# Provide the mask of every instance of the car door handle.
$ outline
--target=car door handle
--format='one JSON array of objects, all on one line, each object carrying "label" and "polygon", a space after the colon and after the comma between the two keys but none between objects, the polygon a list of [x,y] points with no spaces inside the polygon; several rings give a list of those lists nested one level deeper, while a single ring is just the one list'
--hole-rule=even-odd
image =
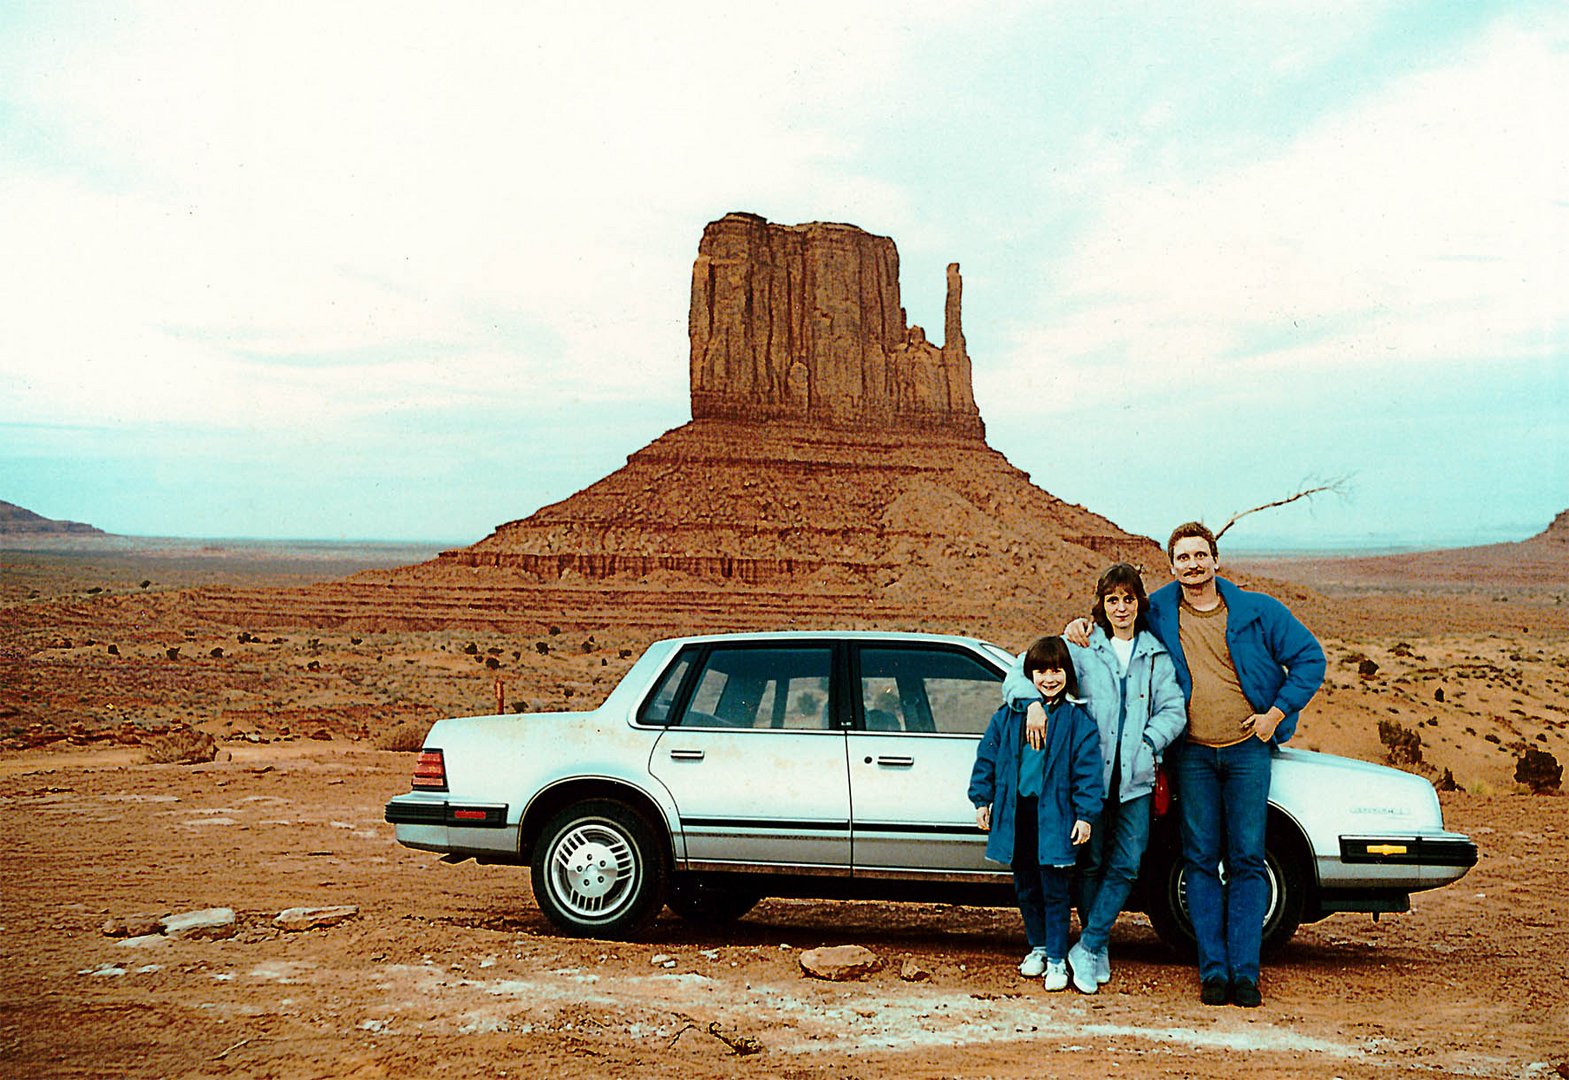
[{"label": "car door handle", "polygon": [[700,749],[671,749],[669,755],[672,759],[679,760],[703,760],[705,756],[705,752]]},{"label": "car door handle", "polygon": [[914,757],[907,756],[879,755],[876,759],[878,765],[882,766],[902,768],[909,768],[914,766]]}]

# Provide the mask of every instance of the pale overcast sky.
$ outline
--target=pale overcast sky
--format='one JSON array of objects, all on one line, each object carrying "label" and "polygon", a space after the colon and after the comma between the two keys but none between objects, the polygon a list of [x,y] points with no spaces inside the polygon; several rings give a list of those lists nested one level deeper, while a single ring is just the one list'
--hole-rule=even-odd
[{"label": "pale overcast sky", "polygon": [[1569,13],[1561,2],[1233,3],[357,4],[18,3],[0,9],[0,500],[118,532],[151,535],[471,540],[589,484],[688,415],[686,324],[690,267],[704,223],[738,209],[780,221],[843,220],[897,240],[909,317],[940,339],[945,263],[963,264],[966,334],[990,442],[1045,489],[1155,537],[1195,515],[1214,522],[1318,478],[1350,476],[1350,494],[1255,517],[1232,532],[1235,544],[1448,544],[1519,539],[1569,505]]}]

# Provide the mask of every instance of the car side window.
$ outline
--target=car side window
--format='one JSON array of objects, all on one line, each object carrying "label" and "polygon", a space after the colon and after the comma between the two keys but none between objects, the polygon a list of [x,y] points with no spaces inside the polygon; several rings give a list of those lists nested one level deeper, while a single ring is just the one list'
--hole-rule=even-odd
[{"label": "car side window", "polygon": [[639,722],[648,725],[663,725],[669,723],[671,706],[691,665],[691,655],[688,651],[682,655],[677,662],[669,667],[653,695],[646,702],[639,716]]},{"label": "car side window", "polygon": [[982,734],[997,705],[1003,676],[975,658],[956,651],[913,647],[905,648],[863,648],[860,652],[861,699],[865,729],[870,732],[961,734]]},{"label": "car side window", "polygon": [[706,727],[805,730],[827,730],[833,728],[830,692],[832,649],[827,647],[803,648],[716,648],[711,650],[699,673],[693,693],[677,724],[682,727]]}]

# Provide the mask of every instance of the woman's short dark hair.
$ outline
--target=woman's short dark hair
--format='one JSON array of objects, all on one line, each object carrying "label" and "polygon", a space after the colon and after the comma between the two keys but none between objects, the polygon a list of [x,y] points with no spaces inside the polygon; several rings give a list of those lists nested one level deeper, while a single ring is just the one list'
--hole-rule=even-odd
[{"label": "woman's short dark hair", "polygon": [[1066,678],[1066,696],[1078,697],[1078,685],[1071,654],[1065,641],[1059,636],[1045,636],[1035,641],[1025,653],[1024,668],[1026,676],[1032,678],[1035,672],[1055,668],[1063,670]]},{"label": "woman's short dark hair", "polygon": [[1109,638],[1114,632],[1105,611],[1105,596],[1117,589],[1125,589],[1136,598],[1138,609],[1134,630],[1147,630],[1147,615],[1150,605],[1140,571],[1129,563],[1116,563],[1104,571],[1097,582],[1092,615],[1094,621]]}]

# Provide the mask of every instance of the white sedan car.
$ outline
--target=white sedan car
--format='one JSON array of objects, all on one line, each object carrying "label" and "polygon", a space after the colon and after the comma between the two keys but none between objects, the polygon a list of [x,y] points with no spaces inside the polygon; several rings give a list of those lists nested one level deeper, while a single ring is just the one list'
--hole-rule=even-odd
[{"label": "white sedan car", "polygon": [[[1011,653],[984,641],[956,636],[865,632],[790,632],[681,637],[652,644],[600,707],[591,712],[470,717],[436,722],[417,761],[410,792],[391,798],[384,813],[403,845],[460,859],[531,866],[534,897],[547,917],[565,933],[605,937],[633,935],[666,904],[684,918],[739,919],[763,896],[1013,904],[1008,869],[988,862],[966,793],[977,742],[998,704]],[[1280,946],[1304,922],[1338,912],[1408,911],[1410,893],[1456,881],[1477,861],[1470,838],[1445,830],[1434,789],[1420,777],[1360,761],[1287,748],[1279,751],[1273,770],[1267,860],[1271,891],[1265,926],[1266,949]],[[1180,950],[1192,946],[1174,813],[1156,819],[1132,908],[1145,910],[1162,938]]]}]

